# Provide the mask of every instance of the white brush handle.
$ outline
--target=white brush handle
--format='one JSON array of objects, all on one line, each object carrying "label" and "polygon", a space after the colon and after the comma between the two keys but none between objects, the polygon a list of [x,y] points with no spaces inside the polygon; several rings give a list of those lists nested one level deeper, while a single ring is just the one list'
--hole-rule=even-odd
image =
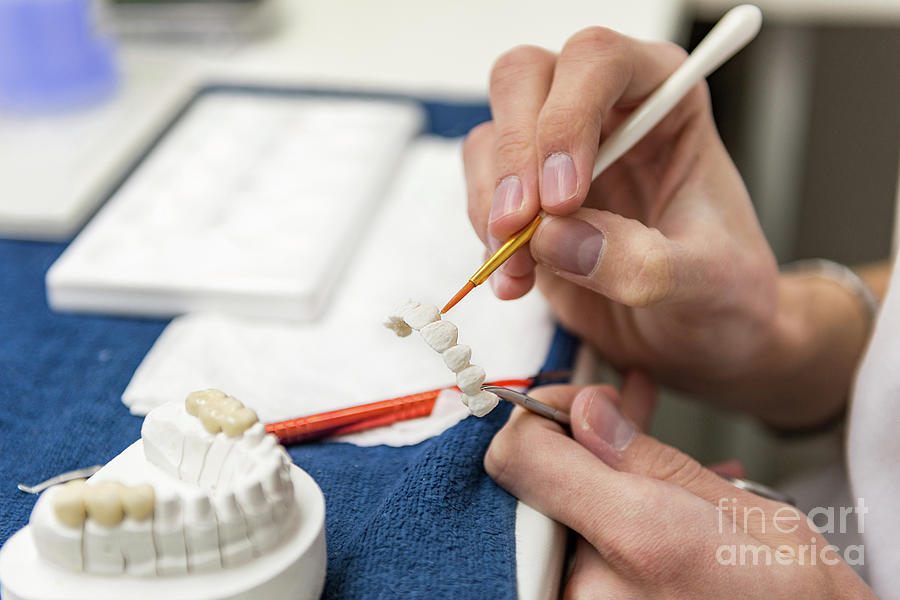
[{"label": "white brush handle", "polygon": [[736,7],[727,12],[676,71],[671,74],[601,145],[595,160],[592,175],[593,180],[633,146],[669,113],[694,85],[706,77],[754,38],[760,29],[762,18],[761,11],[754,5],[745,4]]}]

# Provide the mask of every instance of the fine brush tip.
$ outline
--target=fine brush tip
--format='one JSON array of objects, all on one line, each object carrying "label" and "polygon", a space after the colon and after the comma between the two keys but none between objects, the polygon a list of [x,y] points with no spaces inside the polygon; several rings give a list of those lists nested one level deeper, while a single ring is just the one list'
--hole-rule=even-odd
[{"label": "fine brush tip", "polygon": [[451,309],[475,287],[475,284],[468,280],[466,283],[441,310],[441,314],[445,314]]}]

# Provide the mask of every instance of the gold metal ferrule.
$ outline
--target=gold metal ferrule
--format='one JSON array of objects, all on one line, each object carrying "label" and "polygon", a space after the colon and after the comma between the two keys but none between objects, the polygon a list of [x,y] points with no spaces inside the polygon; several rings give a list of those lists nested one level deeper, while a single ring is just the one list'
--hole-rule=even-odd
[{"label": "gold metal ferrule", "polygon": [[528,242],[533,236],[542,219],[540,213],[525,227],[512,236],[502,245],[496,251],[469,280],[472,283],[477,286],[487,280],[489,276],[518,250]]}]

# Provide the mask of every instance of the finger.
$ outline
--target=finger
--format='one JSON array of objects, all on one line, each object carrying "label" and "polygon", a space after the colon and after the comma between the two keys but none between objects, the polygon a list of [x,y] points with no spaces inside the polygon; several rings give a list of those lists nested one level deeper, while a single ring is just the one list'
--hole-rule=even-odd
[{"label": "finger", "polygon": [[554,214],[569,214],[583,203],[591,183],[593,165],[604,123],[614,106],[635,104],[661,84],[686,57],[684,50],[673,44],[639,41],[602,27],[591,27],[578,32],[565,45],[557,61],[552,86],[538,118],[537,135],[537,154],[543,160],[540,187],[542,208]]},{"label": "finger", "polygon": [[530,46],[520,46],[502,55],[496,62],[491,72],[489,99],[495,126],[493,172],[495,186],[488,218],[489,233],[498,239],[505,240],[528,223],[539,211],[537,157],[535,143],[537,117],[549,91],[556,57],[546,49]]},{"label": "finger", "polygon": [[[495,296],[501,300],[512,300],[524,296],[533,286],[535,282],[535,274],[533,261],[528,254],[526,268],[522,268],[517,261],[520,253],[516,253],[506,262],[514,264],[510,268],[506,268],[506,264],[492,274],[488,281]],[[485,255],[485,260],[492,254],[488,251]]]},{"label": "finger", "polygon": [[[475,231],[488,249],[485,259],[499,247],[502,242],[488,233],[488,217],[494,190],[493,160],[494,144],[494,122],[487,122],[477,126],[470,131],[463,145],[463,162],[466,180],[469,217]],[[492,287],[500,299],[514,299],[523,295],[533,286],[534,270],[534,262],[527,249],[521,249],[501,266],[500,271],[518,279],[507,281],[505,277],[497,276],[492,281]]]},{"label": "finger", "polygon": [[726,460],[726,461],[710,464],[706,467],[715,473],[723,477],[743,478],[747,477],[746,469],[740,461],[735,459]]},{"label": "finger", "polygon": [[[533,389],[528,392],[529,395],[538,400],[553,407],[565,412],[569,412],[578,394],[585,387],[571,384],[556,384],[552,385],[544,385]],[[604,384],[600,384],[596,386],[610,394],[616,394],[617,390],[613,386]]]},{"label": "finger", "polygon": [[653,388],[646,376],[634,370],[627,376],[623,386],[621,401],[614,398],[615,390],[608,387],[590,386],[578,393],[572,403],[571,411],[573,435],[577,441],[608,465],[620,471],[642,476],[673,484],[704,500],[713,506],[718,506],[723,498],[735,498],[749,505],[756,504],[756,497],[739,489],[686,454],[649,436],[637,433],[635,429],[616,408],[616,404],[626,405],[641,400],[629,397],[653,395]]},{"label": "finger", "polygon": [[466,183],[468,215],[474,230],[487,248],[489,241],[487,229],[488,219],[495,184],[493,174],[494,122],[485,122],[473,128],[467,135],[463,144],[463,164]]},{"label": "finger", "polygon": [[[639,569],[648,562],[675,567],[671,562],[684,560],[684,546],[710,553],[715,551],[712,538],[706,534],[716,527],[717,514],[713,506],[678,486],[612,469],[585,447],[569,437],[556,423],[516,408],[505,427],[495,436],[485,456],[484,465],[489,475],[502,487],[534,508],[580,533],[605,557],[617,561],[610,565],[618,570],[620,562]],[[556,396],[562,405],[570,401],[577,388],[562,387],[544,393]],[[626,447],[636,433],[632,427],[630,435],[626,429],[616,431],[613,447]],[[665,536],[660,533],[672,530],[672,523],[683,524],[685,531],[676,536]]]},{"label": "finger", "polygon": [[[629,443],[616,443],[627,438],[622,423],[624,416],[616,412],[615,405],[633,405],[654,396],[655,392],[651,380],[639,371],[632,371],[625,377],[620,400],[615,399],[616,389],[608,386],[587,387],[574,398],[571,408],[573,436],[582,444],[609,465],[621,471],[650,478],[678,486],[715,507],[717,515],[717,531],[749,534],[773,546],[796,543],[796,539],[772,528],[772,517],[779,513],[783,519],[794,519],[799,528],[804,526],[804,517],[792,507],[766,499],[736,487],[721,475],[705,467],[688,455],[649,436],[637,433]],[[739,464],[726,466],[725,470],[737,472],[743,471]]]},{"label": "finger", "polygon": [[582,538],[578,537],[572,571],[565,585],[563,596],[563,600],[572,600],[605,599],[626,600],[644,598],[637,589],[633,588],[627,581],[610,568],[600,553]]},{"label": "finger", "polygon": [[[516,252],[501,265],[500,270],[505,273],[513,277],[522,277],[533,274],[535,263],[528,249],[522,248]],[[501,246],[503,242],[489,234],[488,243],[488,256],[492,255]]]},{"label": "finger", "polygon": [[535,281],[535,276],[534,272],[522,277],[514,277],[509,275],[498,269],[489,279],[490,285],[496,297],[501,300],[513,300],[521,297],[528,293],[533,286]]},{"label": "finger", "polygon": [[628,375],[623,383],[627,386],[623,391],[621,403],[619,407],[623,415],[638,427],[640,431],[645,432],[649,429],[657,402],[656,388],[650,378],[641,372],[635,371]]},{"label": "finger", "polygon": [[695,286],[679,285],[689,277],[694,285],[697,276],[687,273],[686,253],[679,244],[668,239],[657,229],[649,228],[638,221],[606,211],[582,208],[569,217],[549,217],[542,222],[530,244],[531,253],[537,262],[549,268],[560,277],[605,296],[614,301],[632,307],[649,307],[660,303],[682,301]]},{"label": "finger", "polygon": [[[655,404],[655,389],[651,391],[647,399],[638,398],[638,394],[629,394],[627,398],[623,399],[614,386],[603,384],[594,386],[601,390],[611,402],[614,402],[619,409],[629,420],[639,425],[647,420],[647,414],[652,412],[652,408]],[[548,385],[538,387],[528,391],[529,395],[543,403],[568,413],[571,409],[576,397],[583,387],[572,385]],[[554,429],[561,431],[561,429],[552,426],[550,421],[546,423]]]}]

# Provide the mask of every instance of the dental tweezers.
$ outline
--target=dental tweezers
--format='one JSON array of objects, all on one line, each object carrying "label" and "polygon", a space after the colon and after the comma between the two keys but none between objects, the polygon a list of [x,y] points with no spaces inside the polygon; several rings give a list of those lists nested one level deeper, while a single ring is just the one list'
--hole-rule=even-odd
[{"label": "dental tweezers", "polygon": [[[570,416],[565,412],[535,399],[525,394],[503,387],[492,385],[483,385],[481,389],[495,394],[501,398],[519,405],[529,411],[556,422],[565,426],[571,426]],[[779,502],[796,505],[795,500],[790,496],[772,488],[747,479],[730,477],[723,478],[736,487],[762,497]]]},{"label": "dental tweezers", "polygon": [[566,426],[571,425],[571,420],[569,414],[565,412],[537,400],[523,393],[518,392],[508,388],[492,385],[483,385],[481,389],[495,394],[502,399],[512,402],[532,412]]}]

